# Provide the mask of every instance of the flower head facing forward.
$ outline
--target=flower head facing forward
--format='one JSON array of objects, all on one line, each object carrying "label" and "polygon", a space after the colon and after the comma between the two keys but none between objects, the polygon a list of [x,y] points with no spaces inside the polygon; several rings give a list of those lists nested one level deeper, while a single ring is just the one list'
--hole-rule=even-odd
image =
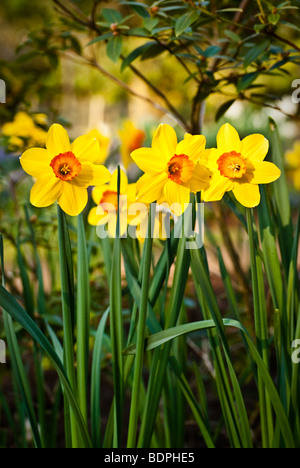
[{"label": "flower head facing forward", "polygon": [[238,201],[245,207],[256,207],[260,202],[260,197],[259,184],[271,183],[280,177],[281,172],[275,164],[264,161],[269,149],[269,142],[263,135],[255,134],[247,137],[241,141],[237,132],[230,124],[226,124],[221,127],[217,137],[217,148],[208,150],[203,153],[203,159],[206,159],[206,165],[210,172],[210,185],[202,192],[202,199],[207,202],[221,200],[226,191],[232,191]]},{"label": "flower head facing forward", "polygon": [[180,215],[184,210],[185,205],[189,203],[190,199],[190,192],[196,192],[200,191],[206,187],[209,181],[209,174],[207,169],[203,165],[200,160],[206,143],[205,137],[201,135],[194,135],[186,134],[183,140],[178,143],[176,134],[173,128],[166,124],[161,124],[158,128],[154,135],[151,148],[140,148],[134,151],[131,155],[133,159],[140,168],[145,173],[140,179],[137,184],[138,194],[138,198],[141,202],[150,203],[156,201],[159,203],[167,202],[170,206],[174,206],[173,210],[176,215]]},{"label": "flower head facing forward", "polygon": [[20,162],[23,168],[28,174],[37,179],[31,191],[30,200],[33,205],[37,207],[47,207],[57,201],[61,208],[68,214],[72,216],[76,216],[82,212],[86,205],[88,200],[87,187],[109,182],[111,176],[110,172],[103,166],[96,164],[99,159],[99,145],[96,139],[89,135],[85,135],[77,138],[71,145],[66,131],[61,125],[55,124],[49,130],[46,141],[46,149],[38,148],[32,148],[24,152],[20,159]]}]

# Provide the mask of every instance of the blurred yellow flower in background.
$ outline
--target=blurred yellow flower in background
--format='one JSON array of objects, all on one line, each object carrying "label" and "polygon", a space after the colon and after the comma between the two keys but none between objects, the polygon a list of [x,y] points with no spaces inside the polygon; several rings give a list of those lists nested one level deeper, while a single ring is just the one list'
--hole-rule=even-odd
[{"label": "blurred yellow flower in background", "polygon": [[47,123],[47,116],[44,114],[35,114],[34,119],[25,112],[20,112],[16,114],[13,122],[9,122],[3,125],[2,130],[2,135],[9,138],[9,150],[23,150],[31,146],[38,145],[44,145],[46,141],[47,132],[35,124],[44,125]]},{"label": "blurred yellow flower in background", "polygon": [[286,160],[288,164],[289,167],[289,171],[292,177],[294,186],[296,189],[300,191],[300,141],[297,141],[294,145],[294,147],[292,151],[288,151],[286,154]]},{"label": "blurred yellow flower in background", "polygon": [[137,128],[135,126],[130,120],[126,120],[123,125],[123,129],[118,132],[121,140],[121,145],[120,150],[123,164],[126,170],[133,161],[130,155],[135,150],[141,147],[145,139],[146,135],[144,131]]},{"label": "blurred yellow flower in background", "polygon": [[71,144],[66,130],[60,124],[53,124],[47,135],[46,144],[46,149],[38,148],[30,148],[21,155],[20,162],[23,168],[28,174],[37,179],[31,191],[30,200],[33,205],[37,207],[47,207],[57,201],[64,212],[72,216],[76,216],[80,214],[86,206],[88,199],[87,187],[93,186],[108,182],[112,176],[106,167],[95,163],[100,159],[100,151],[98,141],[90,136],[86,135],[79,137]]},{"label": "blurred yellow flower in background", "polygon": [[160,204],[166,202],[170,205],[174,205],[173,211],[176,216],[181,215],[184,210],[186,204],[190,203],[190,193],[202,191],[207,185],[209,181],[209,174],[207,170],[200,161],[201,156],[205,148],[206,140],[204,136],[186,134],[183,140],[178,143],[175,131],[172,127],[166,124],[161,124],[158,128],[154,135],[151,148],[141,148],[134,151],[131,155],[135,162],[145,174],[139,180],[137,184],[139,201],[146,203],[150,203],[156,201]]},{"label": "blurred yellow flower in background", "polygon": [[220,129],[217,136],[217,149],[206,150],[203,155],[203,159],[208,159],[206,165],[210,171],[210,186],[203,191],[202,200],[207,202],[221,200],[227,191],[232,191],[236,199],[245,207],[256,207],[260,202],[260,197],[259,184],[271,183],[280,177],[281,172],[275,164],[264,161],[269,149],[269,142],[263,135],[255,134],[248,136],[241,141],[238,133],[230,124],[225,124]]},{"label": "blurred yellow flower in background", "polygon": [[[115,237],[117,220],[118,204],[118,170],[115,170],[112,175],[110,182],[107,184],[103,184],[95,187],[92,192],[92,198],[97,206],[91,209],[88,218],[88,222],[93,226],[100,226],[108,223],[108,231],[111,237]],[[129,185],[127,176],[123,170],[120,171],[120,235],[123,236],[127,229],[128,219],[128,210],[132,204],[136,202],[136,183],[130,184]]]},{"label": "blurred yellow flower in background", "polygon": [[98,141],[99,147],[100,149],[99,158],[96,162],[96,164],[103,164],[106,160],[108,156],[109,152],[110,139],[107,137],[101,134],[97,129],[92,129],[88,134],[89,137],[94,138]]}]

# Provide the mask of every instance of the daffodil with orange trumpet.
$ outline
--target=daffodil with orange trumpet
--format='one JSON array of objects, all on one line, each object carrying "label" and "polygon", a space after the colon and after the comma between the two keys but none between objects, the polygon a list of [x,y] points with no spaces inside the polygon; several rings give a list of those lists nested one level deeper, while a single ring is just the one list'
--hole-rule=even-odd
[{"label": "daffodil with orange trumpet", "polygon": [[37,207],[47,207],[57,201],[64,212],[72,216],[78,216],[84,209],[88,200],[87,187],[93,186],[108,182],[111,177],[110,171],[102,165],[96,164],[101,158],[100,149],[97,139],[87,135],[82,136],[78,138],[71,144],[66,130],[60,124],[54,124],[50,129],[47,135],[46,144],[46,149],[38,148],[32,148],[24,152],[20,159],[20,162],[23,168],[28,174],[37,179],[31,191],[30,200],[33,205]]},{"label": "daffodil with orange trumpet", "polygon": [[174,129],[170,126],[166,124],[161,124],[158,128],[154,135],[151,148],[140,148],[132,152],[131,155],[134,161],[145,174],[139,180],[137,184],[138,196],[139,201],[146,203],[150,203],[156,201],[159,203],[167,202],[171,207],[173,204],[173,211],[176,216],[182,214],[186,205],[190,202],[190,192],[198,192],[206,188],[209,182],[209,175],[208,171],[200,161],[206,142],[205,136],[199,135],[194,135],[186,134],[183,140],[178,143],[177,136]]},{"label": "daffodil with orange trumpet", "polygon": [[120,198],[118,201],[118,169],[113,172],[112,177],[109,183],[97,186],[92,190],[92,198],[97,206],[91,209],[88,218],[88,222],[93,226],[101,226],[108,225],[108,232],[111,237],[115,237],[116,233],[118,206],[119,203],[120,223],[120,235],[123,236],[126,232],[128,223],[131,218],[128,214],[128,210],[132,204],[136,202],[136,183],[129,184],[126,173],[122,170],[120,172]]},{"label": "daffodil with orange trumpet", "polygon": [[281,172],[274,163],[264,161],[269,149],[269,142],[263,135],[255,134],[248,136],[241,141],[238,132],[229,124],[225,124],[220,129],[217,136],[217,148],[207,150],[203,153],[202,157],[207,160],[206,165],[210,172],[210,181],[209,185],[202,193],[202,200],[206,202],[221,200],[226,192],[232,191],[235,197],[243,206],[251,208],[257,206],[260,202],[260,197],[259,184],[265,184],[270,183],[280,178]]}]

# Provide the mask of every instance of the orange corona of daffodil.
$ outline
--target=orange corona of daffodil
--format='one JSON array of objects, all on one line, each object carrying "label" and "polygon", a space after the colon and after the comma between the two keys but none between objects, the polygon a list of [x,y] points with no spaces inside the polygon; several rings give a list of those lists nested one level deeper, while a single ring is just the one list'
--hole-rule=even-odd
[{"label": "orange corona of daffodil", "polygon": [[281,172],[274,163],[264,161],[269,149],[269,142],[263,135],[255,134],[248,136],[241,141],[238,133],[230,124],[225,124],[220,129],[217,136],[217,149],[206,150],[203,154],[203,158],[207,158],[206,165],[210,171],[210,185],[202,192],[202,200],[207,202],[221,200],[226,191],[232,191],[236,199],[245,207],[256,207],[260,202],[260,197],[259,184],[271,183],[280,177]]},{"label": "orange corona of daffodil", "polygon": [[289,166],[289,171],[293,179],[293,181],[295,189],[300,191],[300,141],[297,141],[294,146],[293,150],[286,153],[286,160]]},{"label": "orange corona of daffodil", "polygon": [[159,203],[167,202],[170,206],[175,206],[172,210],[176,215],[180,215],[184,210],[185,204],[188,204],[190,200],[190,192],[198,192],[204,189],[207,185],[209,181],[209,175],[208,171],[201,163],[200,159],[206,143],[205,137],[201,135],[194,135],[186,134],[183,140],[178,143],[175,131],[172,127],[166,124],[161,124],[158,128],[154,135],[151,148],[141,148],[134,151],[131,155],[135,162],[145,174],[138,181],[138,200],[145,203],[150,203],[156,201]]},{"label": "orange corona of daffodil", "polygon": [[[100,226],[108,223],[108,231],[111,237],[115,237],[117,220],[118,204],[118,170],[115,170],[109,183],[97,186],[93,190],[92,195],[93,199],[97,206],[91,209],[88,218],[88,222],[93,226]],[[128,209],[132,203],[135,203],[136,199],[136,183],[128,184],[128,178],[124,171],[120,170],[120,201],[119,205],[120,213],[120,234],[121,236],[127,231],[128,217]],[[124,196],[127,196],[126,201]]]},{"label": "orange corona of daffodil", "polygon": [[46,141],[46,149],[38,148],[32,148],[23,153],[20,159],[20,162],[23,168],[28,174],[37,179],[31,191],[30,200],[33,205],[37,207],[47,207],[57,201],[64,212],[72,216],[75,216],[81,213],[87,204],[88,198],[87,187],[98,185],[109,181],[111,177],[110,172],[104,166],[95,164],[99,159],[99,146],[97,140],[87,135],[77,138],[71,145],[66,131],[60,124],[54,124],[49,130]]},{"label": "orange corona of daffodil", "polygon": [[132,162],[131,153],[142,145],[145,139],[146,135],[144,131],[136,128],[132,122],[128,120],[123,124],[123,129],[119,131],[119,135],[121,140],[121,155],[123,164],[126,170]]}]

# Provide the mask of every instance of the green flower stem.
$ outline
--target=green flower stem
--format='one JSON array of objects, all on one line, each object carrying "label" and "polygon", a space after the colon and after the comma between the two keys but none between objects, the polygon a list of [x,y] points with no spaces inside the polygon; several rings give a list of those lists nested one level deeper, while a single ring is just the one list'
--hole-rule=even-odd
[{"label": "green flower stem", "polygon": [[[72,317],[72,305],[74,297],[72,297],[72,286],[70,283],[71,271],[70,259],[67,254],[68,249],[67,248],[68,239],[67,232],[67,225],[64,213],[58,205],[58,224],[59,246],[60,267],[61,273],[62,302],[63,324],[64,338],[63,342],[64,354],[64,362],[68,378],[72,389],[75,395],[77,394],[76,387],[76,379],[74,361],[73,330]],[[70,418],[72,441],[72,447],[75,448],[79,445],[76,423],[72,409],[70,409]]]},{"label": "green flower stem", "polygon": [[149,284],[151,265],[151,259],[153,239],[151,233],[151,208],[150,206],[148,225],[148,236],[145,241],[144,249],[143,274],[142,281],[141,300],[137,332],[137,343],[132,391],[132,395],[130,413],[128,434],[127,447],[131,448],[135,447],[136,443],[137,427],[138,419],[140,390],[142,377],[142,371],[144,356],[144,349],[148,301]]},{"label": "green flower stem", "polygon": [[[5,333],[11,358],[11,363],[13,375],[17,383],[30,424],[35,445],[38,449],[43,447],[40,433],[37,422],[29,383],[25,371],[14,325],[13,319],[3,307],[2,313],[3,315],[3,321]],[[0,259],[2,274],[1,283],[4,289],[5,287],[4,264],[4,258],[3,239],[1,234],[0,236]]]},{"label": "green flower stem", "polygon": [[120,222],[119,217],[119,205],[120,183],[120,168],[118,168],[118,210],[116,238],[114,240],[114,245],[111,269],[110,290],[110,320],[111,340],[112,352],[113,372],[114,394],[114,440],[113,442],[114,448],[120,447],[121,443],[122,426],[123,422],[124,388],[124,374],[123,351],[123,330],[122,307],[121,269],[121,241],[119,233]]},{"label": "green flower stem", "polygon": [[[247,221],[250,246],[251,269],[253,293],[253,298],[255,321],[256,339],[258,351],[268,369],[268,355],[266,345],[268,338],[266,320],[266,311],[262,304],[261,291],[261,284],[262,279],[260,259],[257,252],[255,238],[255,225],[252,210],[247,208]],[[262,439],[263,448],[271,448],[273,439],[273,426],[272,415],[269,397],[266,392],[262,377],[260,373],[258,373],[258,385],[260,408]]]},{"label": "green flower stem", "polygon": [[84,419],[87,423],[87,404],[88,362],[89,328],[90,306],[90,297],[89,274],[87,248],[84,223],[82,214],[78,216],[78,229],[77,233],[78,250],[77,273],[77,375],[78,397],[79,407],[82,413]]},{"label": "green flower stem", "polygon": [[[171,347],[171,343],[167,343],[167,345],[158,350],[154,354],[150,374],[141,427],[138,442],[138,447],[148,447],[151,441],[154,426],[161,393],[165,382],[166,372]],[[166,315],[166,320],[165,329],[175,326],[180,312],[182,302],[190,264],[190,254],[186,247],[186,238],[182,234],[178,247],[173,283],[168,311]]]}]

